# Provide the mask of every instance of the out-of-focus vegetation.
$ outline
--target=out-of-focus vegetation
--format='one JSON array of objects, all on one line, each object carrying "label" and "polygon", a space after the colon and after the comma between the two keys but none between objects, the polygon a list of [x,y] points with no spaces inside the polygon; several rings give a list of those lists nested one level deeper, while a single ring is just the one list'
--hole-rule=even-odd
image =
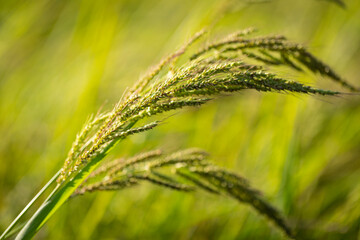
[{"label": "out-of-focus vegetation", "polygon": [[[204,26],[213,25],[211,33],[217,35],[252,26],[266,33],[281,33],[306,44],[315,54],[328,63],[351,83],[359,87],[358,68],[360,60],[360,2],[353,0],[346,1],[347,8],[343,9],[326,1],[276,1],[252,3],[241,1],[92,1],[53,2],[41,0],[34,2],[6,1],[0,2],[0,131],[2,138],[0,148],[0,232],[4,230],[14,217],[50,177],[61,167],[76,134],[89,115],[102,107],[109,110],[125,90],[151,65],[178,46]],[[344,95],[340,97],[320,97],[243,92],[236,96],[223,98],[197,110],[186,110],[173,116],[164,124],[150,132],[135,136],[121,143],[111,155],[118,156],[129,156],[142,151],[159,147],[172,150],[188,147],[200,147],[210,152],[218,165],[233,169],[250,179],[253,185],[262,190],[267,199],[284,212],[303,238],[328,239],[358,239],[360,232],[360,124],[360,100],[358,95]],[[38,239],[261,239],[278,239],[282,237],[265,219],[246,206],[202,192],[187,194],[171,191],[147,184],[117,192],[89,194],[75,199],[63,206],[37,235]],[[329,89],[344,90],[312,74],[293,73],[277,68],[278,73],[292,79]]]}]

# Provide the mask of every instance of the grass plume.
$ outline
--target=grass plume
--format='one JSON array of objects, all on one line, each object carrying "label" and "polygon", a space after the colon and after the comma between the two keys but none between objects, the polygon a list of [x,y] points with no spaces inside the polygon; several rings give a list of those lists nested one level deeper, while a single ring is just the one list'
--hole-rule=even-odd
[{"label": "grass plume", "polygon": [[[272,73],[265,70],[264,65],[275,64],[281,64],[291,68],[300,69],[297,64],[301,64],[310,71],[326,76],[352,90],[357,90],[340,77],[329,67],[313,56],[302,45],[290,43],[282,36],[275,36],[248,38],[246,37],[255,30],[247,29],[229,35],[222,40],[211,44],[191,56],[189,60],[181,66],[171,69],[171,74],[159,74],[165,67],[174,61],[184,53],[194,41],[200,38],[204,31],[198,33],[178,51],[162,60],[152,71],[135,84],[133,88],[126,93],[124,98],[117,104],[111,112],[94,117],[84,128],[78,136],[64,165],[62,173],[58,181],[60,183],[66,180],[66,175],[70,175],[86,164],[98,155],[103,153],[108,146],[135,133],[147,131],[157,126],[158,122],[142,125],[138,127],[132,127],[139,121],[164,112],[190,106],[200,106],[224,93],[230,93],[248,89],[252,89],[262,92],[287,92],[326,95],[336,95],[340,92],[314,88],[303,84],[281,78]],[[250,64],[245,61],[250,58],[258,60],[263,64]]]},{"label": "grass plume", "polygon": [[[101,166],[102,161],[116,144],[131,135],[151,130],[159,125],[159,121],[148,123],[146,120],[153,116],[186,107],[200,106],[222,95],[247,90],[255,90],[261,92],[279,92],[334,96],[340,94],[338,91],[325,90],[316,88],[282,78],[266,69],[267,65],[282,65],[297,70],[305,69],[324,76],[353,91],[358,90],[344,80],[332,69],[314,56],[301,45],[290,42],[283,36],[248,37],[255,30],[247,29],[229,35],[195,52],[188,58],[184,54],[205,32],[199,32],[177,51],[165,58],[131,88],[111,111],[98,114],[90,118],[78,135],[65,161],[57,181],[57,186],[53,193],[36,212],[21,231],[17,239],[31,239],[58,208],[72,196],[99,190],[116,190],[139,184],[139,182],[146,181],[165,187],[182,191],[192,191],[194,186],[213,193],[225,193],[238,200],[250,205],[260,213],[268,217],[291,238],[292,232],[276,209],[269,204],[239,176],[211,165],[206,160],[207,154],[197,150],[191,150],[165,155],[158,151],[139,155],[127,161],[118,160]],[[191,185],[177,181],[173,174],[169,176],[157,171],[167,167],[173,167],[177,176],[191,183]],[[184,56],[184,64],[177,64],[177,59]]]}]

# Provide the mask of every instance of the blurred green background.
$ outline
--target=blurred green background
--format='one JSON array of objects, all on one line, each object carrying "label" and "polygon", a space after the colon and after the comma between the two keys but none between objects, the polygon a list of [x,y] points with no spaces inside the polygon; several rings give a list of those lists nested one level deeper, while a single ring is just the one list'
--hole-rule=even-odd
[{"label": "blurred green background", "polygon": [[[61,167],[73,140],[88,116],[101,108],[109,109],[121,98],[122,92],[165,55],[176,49],[194,33],[206,26],[213,25],[210,35],[215,37],[248,27],[257,27],[262,34],[273,33],[283,34],[295,41],[305,43],[315,55],[324,60],[350,82],[359,86],[360,46],[360,0],[348,0],[346,10],[326,1],[316,0],[290,1],[286,0],[252,3],[241,1],[190,0],[156,1],[143,0],[123,1],[51,1],[47,0],[27,1],[3,0],[0,4],[0,148],[0,232],[4,229],[48,179]],[[266,198],[283,212],[304,239],[360,239],[360,95],[346,95],[330,98],[245,91],[235,96],[222,98],[199,109],[186,109],[168,119],[165,124],[147,133],[135,136],[119,144],[112,156],[129,156],[137,152],[157,148],[172,150],[189,147],[199,147],[211,152],[213,161],[220,166],[230,168],[249,179],[253,186],[261,190]],[[248,207],[228,198],[214,196],[201,191],[190,194],[179,193],[147,184],[119,192],[89,194],[72,200],[63,206],[37,235],[36,239],[283,239],[282,234],[265,219]],[[278,73],[292,79],[329,89],[345,90],[327,80],[314,75],[276,69]]]}]

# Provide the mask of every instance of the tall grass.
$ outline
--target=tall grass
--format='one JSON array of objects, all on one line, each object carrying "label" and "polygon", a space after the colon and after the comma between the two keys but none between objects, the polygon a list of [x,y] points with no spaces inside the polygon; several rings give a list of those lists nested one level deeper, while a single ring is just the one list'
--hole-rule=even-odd
[{"label": "tall grass", "polygon": [[[305,69],[328,78],[353,91],[358,90],[344,80],[327,65],[315,57],[302,45],[290,42],[286,37],[277,35],[269,36],[251,37],[252,29],[246,29],[231,34],[215,41],[187,56],[187,51],[206,31],[199,32],[177,51],[165,58],[154,67],[131,88],[124,93],[121,99],[111,111],[97,114],[89,119],[77,136],[57,179],[57,186],[22,229],[16,239],[31,239],[58,209],[69,199],[88,192],[104,190],[118,190],[146,181],[168,188],[188,192],[195,186],[212,193],[225,193],[240,201],[248,204],[271,220],[291,238],[296,237],[296,233],[292,230],[280,212],[263,198],[258,191],[251,188],[246,179],[228,171],[214,166],[206,161],[207,154],[200,150],[188,150],[166,154],[156,151],[142,154],[126,160],[115,160],[103,165],[103,160],[120,141],[132,135],[151,130],[162,123],[162,119],[149,122],[145,120],[161,114],[186,107],[200,106],[221,96],[247,90],[255,90],[260,92],[291,93],[337,96],[340,92],[315,88],[304,84],[282,78],[268,70],[266,66],[281,65],[297,71]],[[1,237],[3,240],[20,218],[17,218]],[[158,171],[169,168],[170,172],[166,174]]]},{"label": "tall grass", "polygon": [[[239,186],[251,191],[273,209],[292,234],[301,239],[357,239],[359,232],[359,143],[359,104],[357,96],[338,93],[329,97],[311,93],[303,94],[271,90],[267,93],[244,89],[233,92],[216,92],[212,95],[195,97],[212,99],[203,104],[156,114],[138,121],[132,128],[134,132],[112,150],[78,187],[66,202],[36,236],[40,239],[96,239],[113,237],[131,239],[287,239],[279,221],[262,214],[251,201],[234,202],[229,187],[234,183],[218,187],[220,174],[211,178],[192,170],[225,172],[234,176],[251,179],[252,184],[240,182]],[[117,101],[126,86],[154,60],[180,43],[192,32],[204,26],[219,13],[219,6],[228,1],[125,1],[105,2],[91,1],[55,2],[41,0],[32,3],[5,1],[0,4],[0,131],[2,137],[0,149],[0,232],[4,231],[11,220],[26,203],[45,179],[50,179],[53,173],[58,172],[40,191],[17,218],[9,235],[19,231],[45,198],[58,179],[60,189],[75,176],[88,162],[75,166],[76,157],[67,163],[68,172],[59,170],[73,141],[73,137],[89,113],[94,112],[103,104],[103,109],[93,116],[85,125],[102,116],[107,119],[111,103]],[[319,71],[312,75],[295,54],[273,50],[269,43],[262,49],[253,48],[241,49],[240,40],[237,44],[215,47],[227,40],[224,33],[248,26],[259,26],[263,32],[281,33],[306,44],[313,54],[325,60],[349,80],[357,81],[359,54],[359,1],[347,0],[345,10],[324,1],[309,0],[292,2],[280,0],[276,1],[233,1],[227,15],[219,21],[214,30],[216,37],[195,42],[174,62],[163,61],[164,66],[150,82],[147,89],[157,82],[165,81],[192,60],[210,57],[236,57],[247,65],[261,65],[263,71],[283,80],[293,79],[314,88],[313,79],[320,78],[316,85],[320,89],[337,89],[335,84],[344,80],[331,82],[324,80]],[[194,146],[202,147],[196,161],[190,153],[188,161],[156,167],[155,163],[164,161],[179,150]],[[78,154],[84,141],[88,142],[105,122],[100,119],[80,141],[79,149],[72,152],[73,156]],[[238,34],[245,40],[264,39],[262,35],[246,35],[251,29]],[[135,161],[147,155],[157,155],[145,161]],[[122,101],[132,94],[130,88],[123,94]],[[199,188],[209,193],[193,192]],[[287,45],[298,45],[284,39]],[[254,187],[264,192],[262,197]],[[108,191],[100,193],[88,194],[89,192]],[[267,4],[250,5],[254,2]]]}]

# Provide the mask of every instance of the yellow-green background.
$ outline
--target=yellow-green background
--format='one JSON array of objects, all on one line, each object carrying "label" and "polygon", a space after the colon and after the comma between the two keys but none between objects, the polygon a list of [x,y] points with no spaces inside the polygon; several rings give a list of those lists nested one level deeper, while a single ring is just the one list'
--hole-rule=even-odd
[{"label": "yellow-green background", "polygon": [[[214,25],[209,36],[217,36],[251,26],[258,28],[261,33],[281,33],[296,41],[306,44],[313,53],[328,63],[343,76],[355,85],[360,86],[359,74],[360,60],[360,0],[347,0],[347,10],[323,0],[280,0],[246,5],[243,1],[188,0],[82,1],[19,1],[1,0],[0,6],[0,232],[4,229],[48,179],[60,168],[76,134],[89,115],[100,108],[109,109],[117,102],[125,88],[129,86],[151,66],[178,47],[195,32],[208,25]],[[189,147],[199,147],[211,152],[213,161],[218,165],[232,169],[249,179],[253,186],[261,190],[266,198],[284,213],[305,239],[360,239],[360,95],[343,95],[339,97],[324,97],[244,91],[231,97],[222,98],[199,109],[186,109],[168,119],[166,123],[148,133],[135,136],[119,144],[113,156],[128,156],[141,151],[157,148],[172,150]],[[282,239],[282,234],[272,224],[248,207],[228,198],[215,196],[200,191],[190,194],[175,192],[147,184],[115,193],[100,193],[90,194],[71,200],[60,209],[37,235],[36,239]],[[283,76],[323,88],[346,90],[318,76],[290,71],[286,69],[274,70]]]}]

